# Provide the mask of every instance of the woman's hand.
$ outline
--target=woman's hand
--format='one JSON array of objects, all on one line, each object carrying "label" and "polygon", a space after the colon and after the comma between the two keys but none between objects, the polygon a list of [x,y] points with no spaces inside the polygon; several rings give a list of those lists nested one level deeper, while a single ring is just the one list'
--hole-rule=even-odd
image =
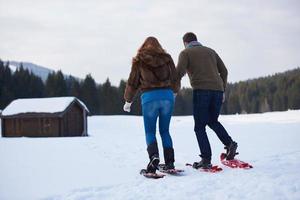
[{"label": "woman's hand", "polygon": [[130,112],[131,110],[131,104],[133,103],[125,102],[124,107],[123,105],[123,110],[126,112]]}]

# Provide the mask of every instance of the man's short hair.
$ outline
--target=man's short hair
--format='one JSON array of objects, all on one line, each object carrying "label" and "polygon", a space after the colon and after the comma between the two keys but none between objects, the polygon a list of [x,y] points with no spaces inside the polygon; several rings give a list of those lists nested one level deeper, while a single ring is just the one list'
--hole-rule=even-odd
[{"label": "man's short hair", "polygon": [[183,42],[189,43],[193,41],[197,41],[197,37],[194,33],[190,32],[187,32],[183,37]]}]

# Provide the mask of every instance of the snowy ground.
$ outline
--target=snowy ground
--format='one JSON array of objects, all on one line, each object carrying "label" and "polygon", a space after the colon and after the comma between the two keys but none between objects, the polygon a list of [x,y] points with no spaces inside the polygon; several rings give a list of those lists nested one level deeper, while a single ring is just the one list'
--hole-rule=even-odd
[{"label": "snowy ground", "polygon": [[[147,158],[142,119],[141,117],[112,116],[98,116],[89,118],[89,131],[90,137],[64,138],[0,138],[0,200],[33,200],[37,199],[50,200],[102,200],[111,199],[115,200],[138,199],[178,199],[182,200],[237,199],[273,199],[300,199],[300,111],[293,111],[262,114],[222,116],[220,120],[239,144],[240,158],[254,165],[254,169],[250,170],[231,169],[224,167],[222,172],[217,174],[209,174],[184,167],[186,162],[192,162],[198,160],[198,148],[193,130],[193,120],[192,116],[184,117],[173,117],[171,127],[176,157],[176,166],[185,170],[184,176],[179,177],[169,176],[159,180],[146,179],[138,174],[139,170],[147,164]],[[215,135],[207,128],[213,151],[213,164],[219,164],[219,154],[223,151],[223,147]]]}]

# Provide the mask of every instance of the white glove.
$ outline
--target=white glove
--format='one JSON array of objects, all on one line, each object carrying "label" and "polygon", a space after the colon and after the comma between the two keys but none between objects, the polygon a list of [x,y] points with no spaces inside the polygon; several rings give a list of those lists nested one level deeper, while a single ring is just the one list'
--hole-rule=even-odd
[{"label": "white glove", "polygon": [[225,91],[223,94],[222,103],[226,102],[225,101]]},{"label": "white glove", "polygon": [[123,107],[123,110],[126,112],[130,112],[131,111],[131,107],[130,109],[132,103],[126,102],[125,103]]}]

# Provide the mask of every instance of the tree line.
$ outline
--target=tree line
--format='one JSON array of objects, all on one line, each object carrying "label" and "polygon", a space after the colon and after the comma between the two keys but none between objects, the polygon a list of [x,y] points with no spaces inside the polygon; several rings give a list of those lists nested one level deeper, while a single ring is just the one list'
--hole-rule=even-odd
[{"label": "tree line", "polygon": [[284,111],[290,109],[300,109],[300,68],[298,68],[281,73],[278,73],[274,75],[245,81],[241,81],[237,83],[229,84],[228,88],[226,91],[226,96],[227,100],[223,106],[223,113],[229,114],[240,113],[259,113],[273,111]]},{"label": "tree line", "polygon": [[[8,62],[5,63],[0,60],[0,110],[3,110],[12,100],[20,98],[36,98],[66,96],[75,96],[84,102],[90,110],[92,115],[120,115],[125,114],[122,108],[124,103],[123,96],[127,81],[121,80],[117,87],[112,85],[108,78],[103,84],[97,84],[93,77],[89,73],[82,81],[72,76],[66,76],[60,71],[49,73],[47,80],[43,83],[42,79],[26,69],[22,68],[22,62],[15,72],[12,72]],[[272,111],[281,111],[289,109],[300,109],[300,67],[296,69],[266,77],[233,83],[228,84],[226,91],[226,100],[222,108],[222,114],[247,113],[254,113]],[[176,97],[174,115],[192,115],[192,88],[183,88]],[[132,107],[131,115],[141,115],[140,94],[135,97],[135,102]]]}]

